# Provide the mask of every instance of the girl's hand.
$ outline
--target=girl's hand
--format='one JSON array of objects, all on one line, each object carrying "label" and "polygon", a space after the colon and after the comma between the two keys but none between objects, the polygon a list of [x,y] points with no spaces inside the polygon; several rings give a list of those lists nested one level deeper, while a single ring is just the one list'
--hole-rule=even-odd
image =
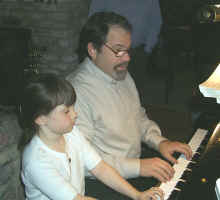
[{"label": "girl's hand", "polygon": [[164,198],[164,193],[160,188],[156,187],[154,187],[150,188],[150,189],[140,193],[140,195],[138,199],[139,200],[163,200]]}]

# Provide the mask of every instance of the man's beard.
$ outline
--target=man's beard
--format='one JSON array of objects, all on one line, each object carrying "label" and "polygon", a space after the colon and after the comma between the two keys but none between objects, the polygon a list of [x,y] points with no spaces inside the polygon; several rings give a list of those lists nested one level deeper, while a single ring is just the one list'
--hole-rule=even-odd
[{"label": "man's beard", "polygon": [[[125,79],[127,74],[127,72],[128,62],[123,62],[125,63],[121,63],[117,65],[114,67],[114,71],[113,76],[115,80],[120,81]],[[127,68],[123,70],[121,70],[117,69],[121,67],[122,66]]]}]

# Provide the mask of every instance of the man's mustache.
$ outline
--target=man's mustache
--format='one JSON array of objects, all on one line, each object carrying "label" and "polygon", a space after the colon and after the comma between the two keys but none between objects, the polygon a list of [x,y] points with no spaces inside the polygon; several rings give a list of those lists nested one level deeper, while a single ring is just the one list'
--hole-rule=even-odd
[{"label": "man's mustache", "polygon": [[122,66],[124,67],[125,65],[127,67],[129,63],[130,62],[125,62],[118,64],[113,68],[116,69]]}]

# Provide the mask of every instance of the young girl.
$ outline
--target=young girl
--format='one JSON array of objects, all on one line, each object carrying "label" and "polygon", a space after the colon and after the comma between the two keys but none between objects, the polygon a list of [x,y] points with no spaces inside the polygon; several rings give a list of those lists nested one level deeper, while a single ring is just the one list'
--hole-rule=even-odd
[{"label": "young girl", "polygon": [[118,172],[104,162],[74,126],[77,115],[74,109],[74,104],[76,100],[76,95],[74,90],[71,85],[67,81],[52,75],[46,74],[42,75],[36,75],[35,79],[28,83],[24,91],[21,106],[21,124],[24,129],[24,136],[21,141],[20,147],[25,146],[23,153],[21,178],[25,186],[26,200],[95,200],[91,197],[84,196],[84,176],[85,170],[89,170],[93,175],[112,188],[134,199],[142,200],[151,199],[156,200],[159,196],[162,200],[163,196],[162,191],[155,187],[143,192],[139,192],[120,176]]}]

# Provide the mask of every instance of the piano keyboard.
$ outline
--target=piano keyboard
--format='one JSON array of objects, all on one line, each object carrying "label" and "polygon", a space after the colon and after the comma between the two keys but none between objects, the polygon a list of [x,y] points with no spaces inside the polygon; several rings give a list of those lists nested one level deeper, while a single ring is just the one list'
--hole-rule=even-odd
[{"label": "piano keyboard", "polygon": [[189,167],[190,165],[190,163],[194,163],[194,161],[198,155],[197,152],[201,144],[206,140],[207,130],[199,129],[198,129],[193,136],[190,141],[189,144],[192,150],[193,154],[192,160],[190,161],[186,160],[185,156],[183,154],[177,159],[178,161],[178,163],[173,166],[173,167],[175,171],[174,177],[168,182],[164,183],[161,183],[160,187],[164,192],[165,193],[164,200],[166,200],[172,196],[176,194],[174,193],[180,191],[181,190],[177,187],[180,186],[185,182],[184,177],[185,179],[184,175],[186,171],[191,171]]}]

